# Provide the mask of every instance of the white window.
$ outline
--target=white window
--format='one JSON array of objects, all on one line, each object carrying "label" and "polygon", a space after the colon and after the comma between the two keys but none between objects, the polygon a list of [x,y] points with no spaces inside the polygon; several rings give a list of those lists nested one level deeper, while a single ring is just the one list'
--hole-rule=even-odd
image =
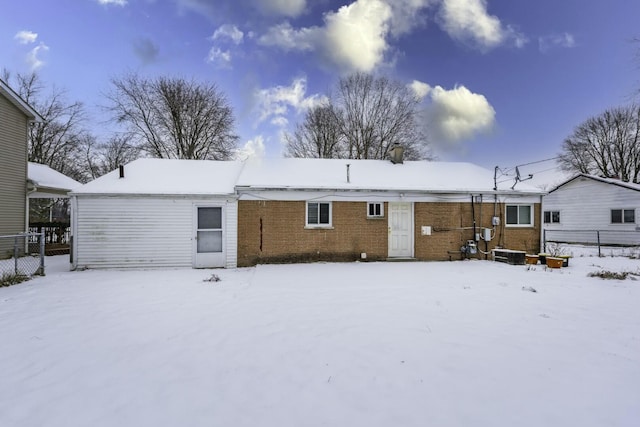
[{"label": "white window", "polygon": [[528,226],[533,226],[534,222],[533,213],[533,205],[506,205],[506,225],[509,226],[515,227],[519,226],[523,227]]},{"label": "white window", "polygon": [[560,212],[558,211],[545,211],[544,214],[544,223],[548,224],[549,223],[560,223]]},{"label": "white window", "polygon": [[628,223],[635,223],[635,209],[611,209],[611,223],[615,224]]},{"label": "white window", "polygon": [[368,203],[367,204],[367,217],[370,218],[383,218],[384,216],[384,204],[382,203],[374,202],[370,202]]},{"label": "white window", "polygon": [[332,223],[331,218],[331,213],[332,207],[330,202],[307,202],[306,217],[306,226],[311,227],[330,227]]}]

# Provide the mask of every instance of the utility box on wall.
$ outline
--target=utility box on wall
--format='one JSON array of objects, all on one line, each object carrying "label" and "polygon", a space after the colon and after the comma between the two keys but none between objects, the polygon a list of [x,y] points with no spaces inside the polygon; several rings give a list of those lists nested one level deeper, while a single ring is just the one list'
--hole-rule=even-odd
[{"label": "utility box on wall", "polygon": [[432,230],[431,226],[422,226],[421,229],[421,235],[426,236],[430,235],[432,234]]}]

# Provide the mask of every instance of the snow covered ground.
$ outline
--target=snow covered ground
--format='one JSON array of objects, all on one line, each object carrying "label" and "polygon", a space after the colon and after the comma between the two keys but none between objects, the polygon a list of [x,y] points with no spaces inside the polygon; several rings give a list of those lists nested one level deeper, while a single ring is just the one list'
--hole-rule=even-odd
[{"label": "snow covered ground", "polygon": [[[617,281],[586,277],[590,270],[639,271],[640,261],[621,257],[596,258],[582,252],[572,259],[568,268],[554,272],[482,261],[276,265],[234,270],[68,271],[67,256],[47,259],[47,276],[0,290],[0,426],[368,426],[638,426],[640,421],[640,280]],[[221,282],[203,281],[215,273]]]}]

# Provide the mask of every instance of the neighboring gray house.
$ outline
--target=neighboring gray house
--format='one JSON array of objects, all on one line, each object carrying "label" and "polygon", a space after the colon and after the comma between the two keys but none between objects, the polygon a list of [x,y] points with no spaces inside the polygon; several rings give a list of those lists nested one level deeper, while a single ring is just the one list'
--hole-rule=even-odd
[{"label": "neighboring gray house", "polygon": [[[14,234],[25,232],[28,226],[27,207],[27,187],[28,131],[30,123],[42,120],[37,112],[31,107],[1,79],[0,82],[0,235]],[[4,256],[8,248],[5,242],[0,241],[0,257]]]},{"label": "neighboring gray house", "polygon": [[638,212],[640,208],[640,184],[625,182],[616,179],[580,174],[551,189],[543,198],[543,237],[548,241],[596,244],[599,236],[600,244],[621,245],[640,245],[640,217]]}]

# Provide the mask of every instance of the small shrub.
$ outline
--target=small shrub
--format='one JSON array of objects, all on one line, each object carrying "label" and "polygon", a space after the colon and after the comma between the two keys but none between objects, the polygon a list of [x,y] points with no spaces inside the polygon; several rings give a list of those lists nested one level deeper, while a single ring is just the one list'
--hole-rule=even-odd
[{"label": "small shrub", "polygon": [[0,278],[0,286],[5,287],[21,283],[26,281],[30,279],[30,277],[22,274],[4,273]]},{"label": "small shrub", "polygon": [[636,273],[626,271],[620,272],[616,272],[605,270],[595,272],[588,273],[588,277],[598,277],[603,279],[620,280],[625,280],[631,275],[639,275]]}]

